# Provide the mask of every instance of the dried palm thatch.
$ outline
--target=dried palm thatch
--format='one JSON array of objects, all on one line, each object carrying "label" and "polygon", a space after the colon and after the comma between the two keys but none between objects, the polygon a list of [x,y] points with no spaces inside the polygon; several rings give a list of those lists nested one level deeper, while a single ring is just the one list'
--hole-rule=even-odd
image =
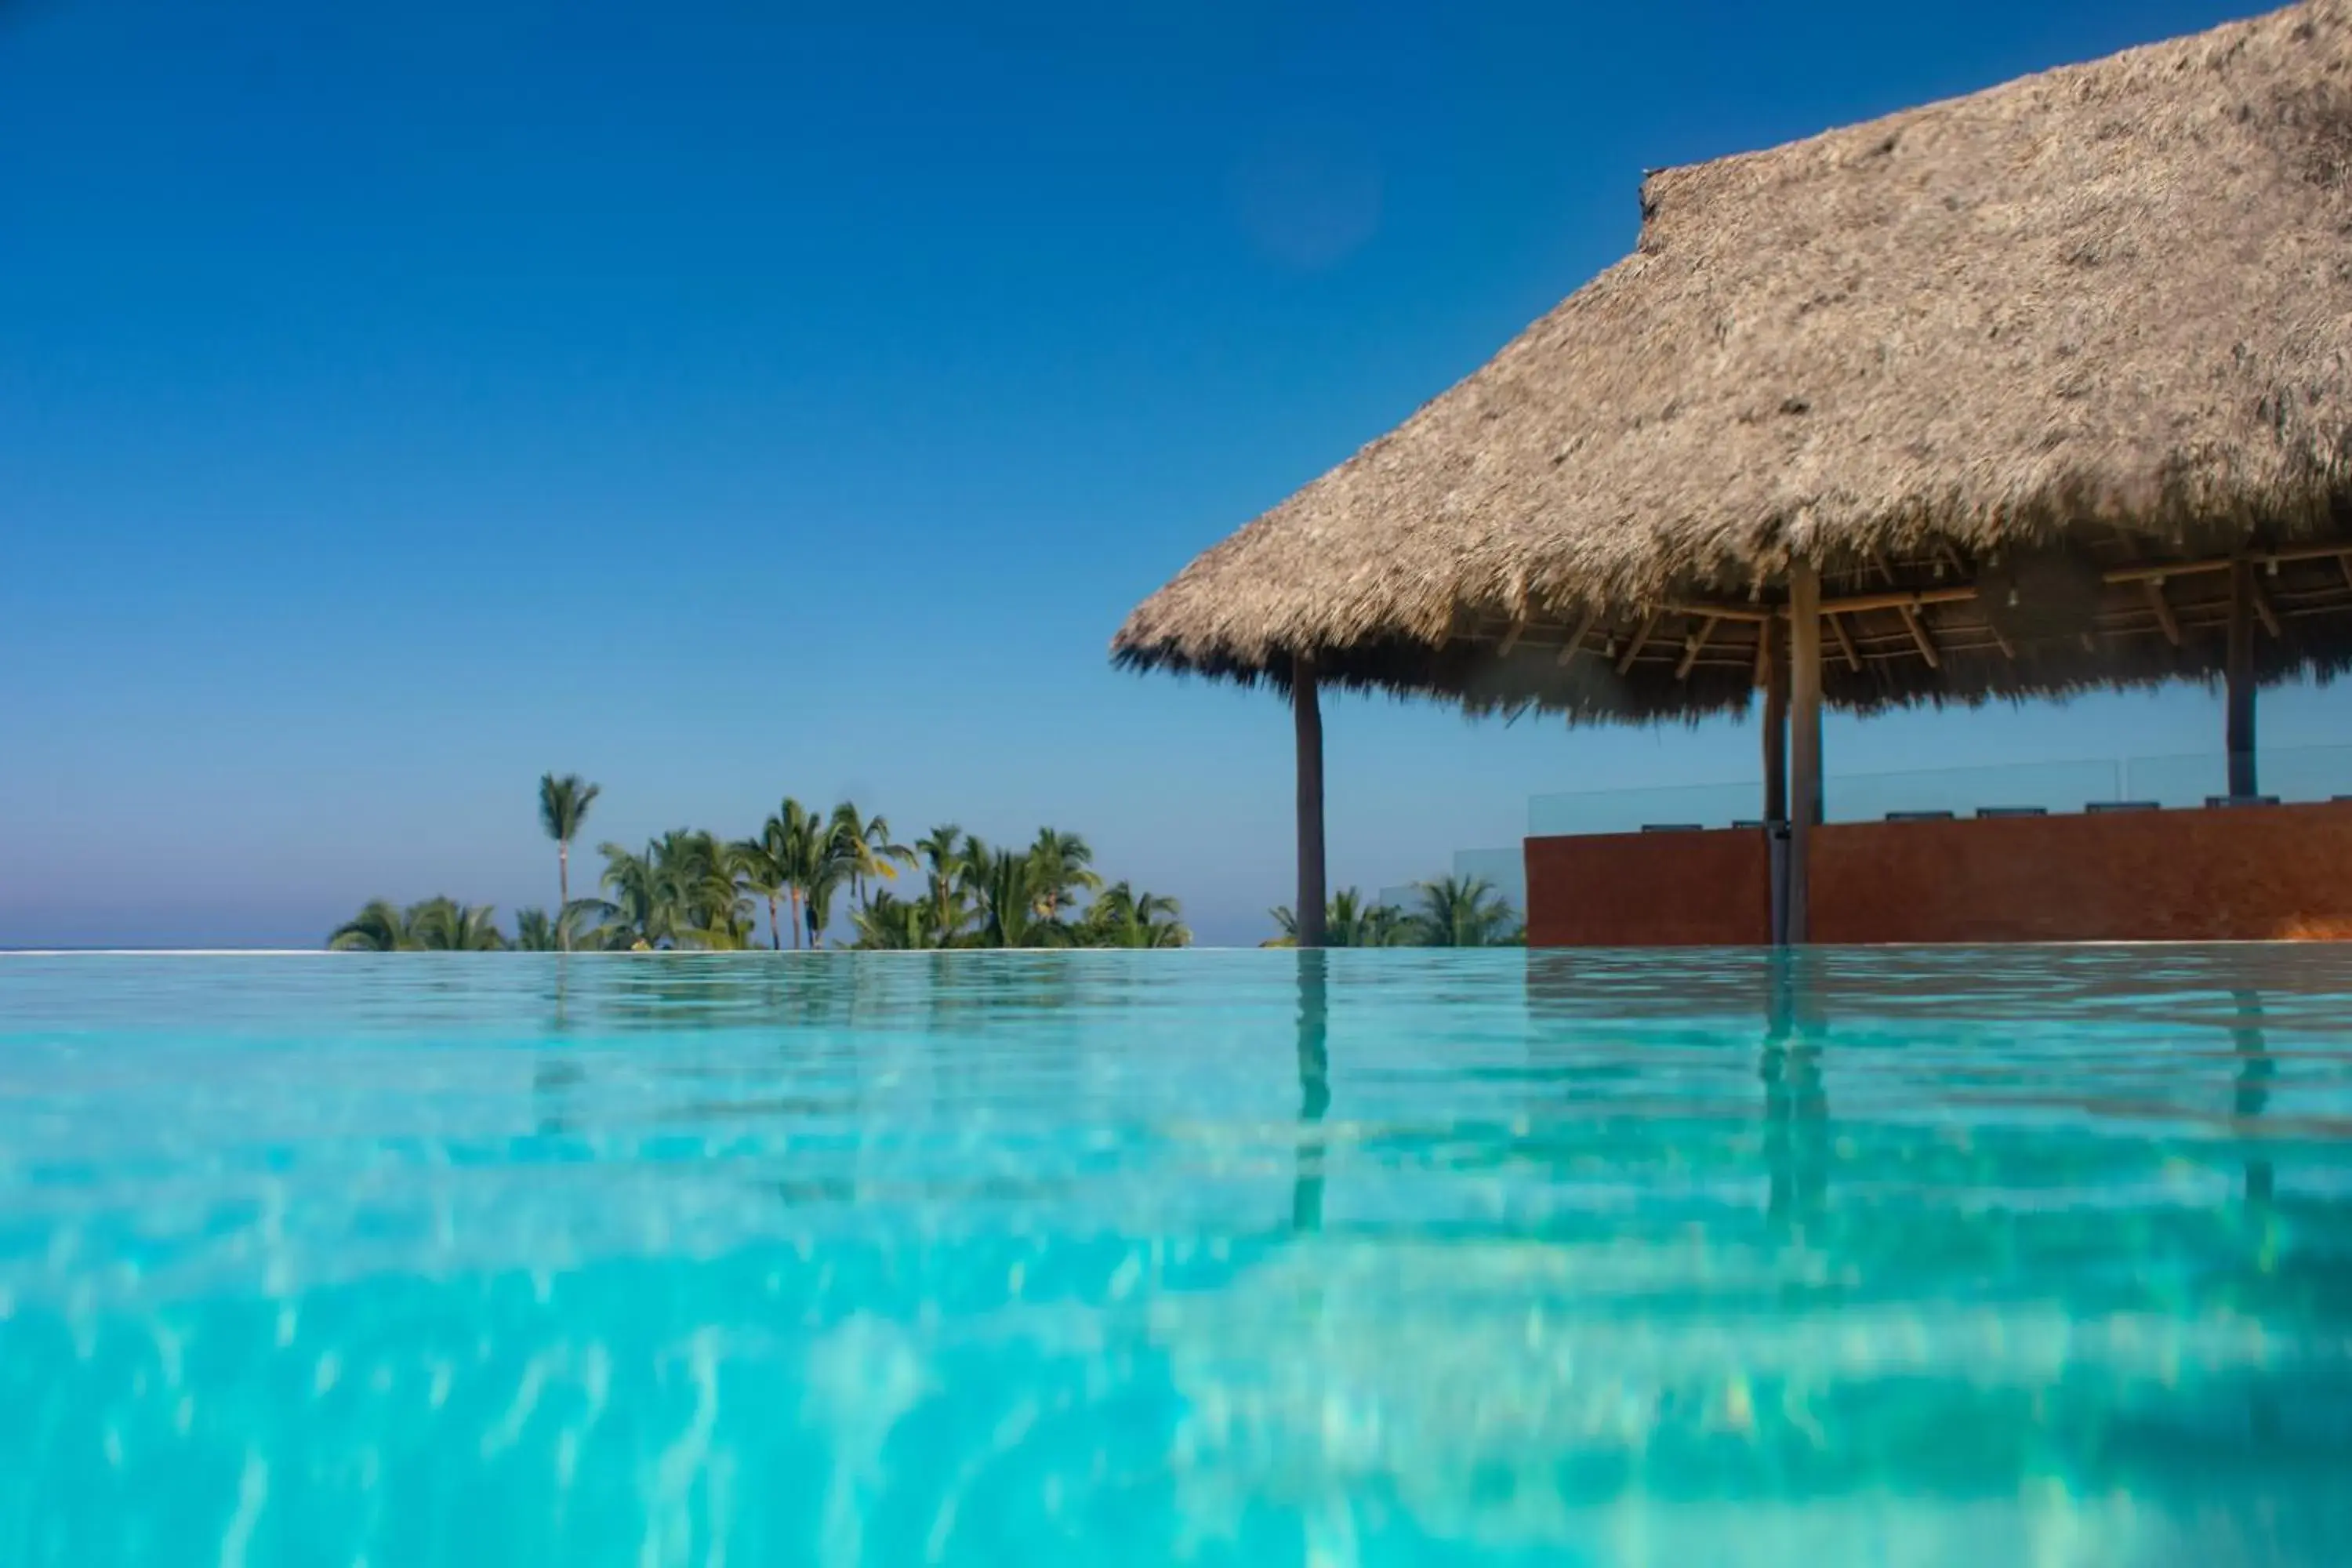
[{"label": "dried palm thatch", "polygon": [[1112,645],[1120,663],[1281,684],[1303,654],[1333,683],[1601,718],[1694,715],[1749,701],[1763,618],[1782,603],[1791,560],[1820,567],[1832,617],[1824,698],[1850,708],[2210,676],[2221,667],[2230,555],[2253,552],[2269,569],[2257,670],[2264,679],[2352,666],[2351,554],[2352,452],[2352,0],[2309,4],[1771,150],[1655,174],[1645,184],[1640,247],[1394,431],[1206,553],[1133,613]]}]

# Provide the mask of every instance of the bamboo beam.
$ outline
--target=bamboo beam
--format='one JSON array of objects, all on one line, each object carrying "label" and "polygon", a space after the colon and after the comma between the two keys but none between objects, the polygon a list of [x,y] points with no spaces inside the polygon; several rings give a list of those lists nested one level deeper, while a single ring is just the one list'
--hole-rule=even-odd
[{"label": "bamboo beam", "polygon": [[1599,618],[1598,608],[1588,608],[1579,620],[1559,658],[1559,664],[1564,668],[1571,664],[1578,655]]},{"label": "bamboo beam", "polygon": [[2265,564],[2272,564],[2333,558],[2342,561],[2352,552],[2352,548],[2342,544],[2318,544],[2282,548],[2251,553],[2245,558]]},{"label": "bamboo beam", "polygon": [[1518,616],[1511,621],[1501,640],[1497,651],[1497,658],[1507,658],[1514,650],[1528,629],[1528,624],[1524,616]]},{"label": "bamboo beam", "polygon": [[1643,619],[1616,666],[1616,673],[1622,676],[1627,674],[1648,641],[1659,617],[1658,613],[1654,612]]},{"label": "bamboo beam", "polygon": [[1601,619],[1601,611],[1589,609],[1576,620],[1576,630],[1569,633],[1569,646],[1559,649],[1559,668],[1563,670],[1576,661],[1576,658],[1585,647],[1585,638],[1592,635],[1592,624]]},{"label": "bamboo beam", "polygon": [[1854,644],[1843,618],[1831,614],[1824,618],[1840,647],[1843,656],[1850,670],[1859,674],[1863,666]]},{"label": "bamboo beam", "polygon": [[1931,668],[1940,668],[1941,659],[1934,643],[1916,609],[1907,605],[1896,607],[1920,654]]},{"label": "bamboo beam", "polygon": [[1312,659],[1301,655],[1294,658],[1293,683],[1297,785],[1297,900],[1294,909],[1297,946],[1302,950],[1320,949],[1326,942],[1326,886],[1322,731],[1317,672]]},{"label": "bamboo beam", "polygon": [[1667,612],[1695,617],[1711,617],[1723,621],[1759,624],[1774,617],[1778,611],[1733,605],[1671,601],[1663,606]]},{"label": "bamboo beam", "polygon": [[[2352,546],[2326,544],[2290,547],[2240,555],[2121,566],[2102,571],[2102,581],[2108,585],[2164,581],[2172,577],[2226,573],[2239,561],[2264,566],[2315,560],[2338,561],[2348,587],[2352,587]],[[1832,636],[1848,642],[1839,618],[1854,615],[1886,610],[1922,610],[1935,605],[1972,602],[1982,595],[1975,584],[1853,595],[1819,600],[1818,613],[1830,620]],[[1644,648],[1658,619],[1669,614],[1727,623],[1762,625],[1782,613],[1771,607],[1675,600],[1660,603],[1635,640],[1636,648]],[[1470,633],[1469,641],[1497,637],[1504,653],[1513,650],[1529,631],[1549,630],[1553,624],[1520,618],[1512,620],[1502,633]],[[1588,611],[1580,617],[1560,657],[1563,665],[1572,661],[1599,623],[1598,612]],[[2277,612],[2257,590],[2255,615],[2274,637],[2279,635]],[[2015,649],[1996,629],[1994,636],[2005,654],[2014,658]],[[1944,551],[1937,564],[1956,563],[1958,558]]]},{"label": "bamboo beam", "polygon": [[1978,588],[1971,585],[1853,595],[1820,601],[1820,614],[1836,616],[1899,608],[1906,605],[1916,609],[1936,605],[1973,601],[1979,597]]},{"label": "bamboo beam", "polygon": [[2224,557],[2218,559],[2127,566],[2109,569],[2101,574],[2105,582],[2111,584],[2155,580],[2161,581],[2169,577],[2226,572],[2232,568],[2232,559]]},{"label": "bamboo beam", "polygon": [[2284,636],[2280,621],[2259,581],[2249,573],[2246,579],[2248,598],[2252,608],[2265,630],[2273,639]]},{"label": "bamboo beam", "polygon": [[2179,625],[2163,591],[2163,578],[2154,578],[2146,581],[2145,587],[2149,605],[2159,627],[2171,645],[2176,647],[2182,647],[2183,640]]},{"label": "bamboo beam", "polygon": [[1677,666],[1675,676],[1677,680],[1686,679],[1702,649],[1718,624],[1719,617],[1711,615],[1703,618],[1699,630],[1686,640],[1684,655]]},{"label": "bamboo beam", "polygon": [[[2343,565],[2347,586],[2352,586],[2352,546],[2332,544],[2286,548],[2239,555],[2116,567],[2102,571],[2102,580],[2109,585],[2230,571],[2239,560],[2263,565],[2334,558]],[[1941,604],[1964,602],[1981,596],[1978,586],[1969,584],[1828,597],[1820,601],[1819,612],[1827,616],[1911,606],[1916,609]],[[1670,612],[1697,616],[1713,615],[1726,620],[1758,621],[1773,612],[1710,603],[1674,602],[1661,606]]]},{"label": "bamboo beam", "polygon": [[2249,552],[2235,555],[2201,558],[2189,561],[2136,565],[2109,569],[2102,574],[2107,583],[2137,581],[2148,578],[2229,572],[2240,562],[2268,566],[2317,560],[2334,559],[2345,564],[2347,584],[2352,584],[2352,548],[2340,544],[2324,544]]},{"label": "bamboo beam", "polygon": [[1821,644],[1820,586],[1817,570],[1810,563],[1795,561],[1790,568],[1790,601],[1791,679],[1790,809],[1791,834],[1786,882],[1788,901],[1785,928],[1789,942],[1801,944],[1809,939],[1809,852],[1811,832],[1821,812]]}]

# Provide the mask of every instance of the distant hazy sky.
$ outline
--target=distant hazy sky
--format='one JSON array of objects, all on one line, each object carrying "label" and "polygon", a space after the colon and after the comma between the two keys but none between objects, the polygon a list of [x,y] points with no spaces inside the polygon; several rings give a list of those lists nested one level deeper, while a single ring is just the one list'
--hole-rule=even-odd
[{"label": "distant hazy sky", "polygon": [[[1183,898],[1204,938],[1255,941],[1289,880],[1288,719],[1270,697],[1111,671],[1105,644],[1125,612],[1190,558],[1438,393],[1631,244],[1642,170],[1752,148],[2245,13],[2187,0],[1300,5],[1263,0],[891,6],[466,0],[354,6],[291,0],[0,0],[0,942],[310,942],[369,895],[551,902],[552,858],[531,814],[538,773],[578,769],[605,785],[591,835],[635,841],[674,824],[745,832],[783,795],[856,797],[912,832],[950,816],[993,837],[1051,822],[1087,833],[1110,870]],[[1530,792],[1752,774],[1751,728],[1572,732],[1556,724],[1472,725],[1444,709],[1347,700],[1328,711],[1334,882],[1397,883],[1442,868],[1453,848],[1517,840]],[[1834,769],[2214,748],[2214,700],[2182,692],[1830,726]],[[2268,702],[2265,741],[2330,740],[2347,713],[2341,693],[2290,692]]]}]

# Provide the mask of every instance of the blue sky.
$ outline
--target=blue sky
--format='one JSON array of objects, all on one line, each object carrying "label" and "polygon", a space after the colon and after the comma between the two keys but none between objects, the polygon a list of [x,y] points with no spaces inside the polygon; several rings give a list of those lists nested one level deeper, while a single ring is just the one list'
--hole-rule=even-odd
[{"label": "blue sky", "polygon": [[[745,832],[786,793],[1016,837],[1048,820],[1088,834],[1109,870],[1183,898],[1204,938],[1254,942],[1289,880],[1287,716],[1269,697],[1112,671],[1104,647],[1125,611],[1191,557],[1438,393],[1631,244],[1642,170],[1751,148],[2246,12],[2178,0],[1610,6],[1192,4],[854,7],[488,0],[357,8],[271,0],[0,0],[0,943],[310,943],[369,895],[549,902],[552,860],[531,816],[534,779],[551,766],[604,783],[593,835],[635,840],[680,823]],[[1742,778],[1755,770],[1750,728],[1571,732],[1555,724],[1472,725],[1444,709],[1343,700],[1328,710],[1334,880],[1379,887],[1440,869],[1453,848],[1514,841],[1536,791]],[[1830,727],[1832,770],[2204,750],[2219,744],[2212,697],[2187,691]],[[2284,692],[2268,700],[2265,742],[2327,740],[2345,716],[2341,693]]]}]

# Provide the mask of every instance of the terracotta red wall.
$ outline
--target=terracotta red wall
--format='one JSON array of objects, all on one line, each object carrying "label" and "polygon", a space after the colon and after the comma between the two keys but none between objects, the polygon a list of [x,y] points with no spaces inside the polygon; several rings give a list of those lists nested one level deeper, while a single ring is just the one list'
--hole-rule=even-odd
[{"label": "terracotta red wall", "polygon": [[1943,942],[2110,940],[2188,941],[2352,938],[2352,803],[1937,822],[1836,824],[1817,830],[1811,864],[1812,937],[1822,942]]},{"label": "terracotta red wall", "polygon": [[1770,941],[1769,846],[1762,830],[1727,830],[1533,838],[1526,842],[1529,946],[1649,946],[1765,943]]},{"label": "terracotta red wall", "polygon": [[[2352,940],[2352,802],[2318,805],[1927,822],[1835,824],[1816,830],[1811,864],[1812,939],[1828,943],[1951,942],[2113,940]],[[1769,941],[1768,843],[1757,830],[1539,838],[1527,840],[1529,942],[1534,946],[1752,944]]]}]

